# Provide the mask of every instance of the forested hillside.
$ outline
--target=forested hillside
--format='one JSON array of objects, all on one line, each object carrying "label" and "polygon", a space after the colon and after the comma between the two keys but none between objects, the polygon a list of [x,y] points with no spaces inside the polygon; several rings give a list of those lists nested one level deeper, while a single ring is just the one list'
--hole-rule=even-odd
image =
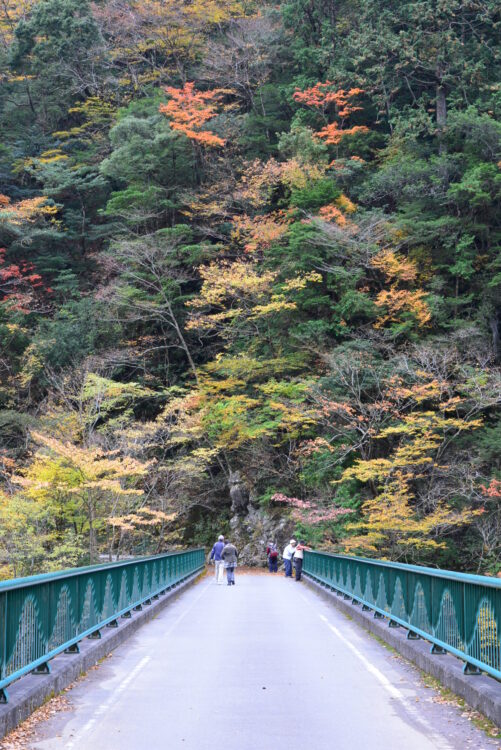
[{"label": "forested hillside", "polygon": [[0,6],[0,576],[5,577],[88,563],[103,554],[151,554],[179,544],[206,543],[249,505],[275,518],[283,517],[312,544],[337,551],[495,574],[501,570],[501,300],[500,8],[496,0],[289,0],[278,4],[256,0],[6,0]]}]

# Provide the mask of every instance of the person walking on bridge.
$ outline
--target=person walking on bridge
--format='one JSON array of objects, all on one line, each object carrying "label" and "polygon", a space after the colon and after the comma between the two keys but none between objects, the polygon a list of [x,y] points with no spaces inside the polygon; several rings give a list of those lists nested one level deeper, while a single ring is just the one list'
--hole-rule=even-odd
[{"label": "person walking on bridge", "polygon": [[229,541],[227,541],[222,551],[221,555],[227,575],[227,585],[235,585],[235,576],[234,572],[237,565],[238,553],[236,547]]},{"label": "person walking on bridge", "polygon": [[292,561],[297,543],[295,539],[291,539],[289,543],[285,548],[283,554],[284,563],[285,571],[285,576],[292,578]]},{"label": "person walking on bridge", "polygon": [[224,567],[224,563],[221,555],[225,545],[224,540],[224,536],[220,535],[217,542],[214,545],[210,554],[209,563],[214,559],[215,571],[215,578],[216,584],[223,584]]}]

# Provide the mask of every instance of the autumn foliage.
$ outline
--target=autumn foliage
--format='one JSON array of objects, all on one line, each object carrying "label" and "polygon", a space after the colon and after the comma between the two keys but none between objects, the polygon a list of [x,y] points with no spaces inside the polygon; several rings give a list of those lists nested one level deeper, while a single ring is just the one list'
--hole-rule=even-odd
[{"label": "autumn foliage", "polygon": [[[52,291],[43,281],[41,275],[35,272],[35,265],[25,258],[12,263],[5,248],[0,248],[0,301],[6,304],[10,309],[25,313],[29,312],[33,302]],[[16,229],[21,228],[25,225],[33,224],[40,219],[52,218],[57,212],[57,207],[48,204],[46,197],[42,196],[12,203],[11,199],[7,196],[0,194],[0,225],[10,226]]]},{"label": "autumn foliage", "polygon": [[300,0],[277,3],[204,0],[5,0],[0,3],[0,445],[0,577],[95,562],[101,557],[158,553],[178,545],[209,546],[215,534],[238,531],[243,543],[258,515],[280,543],[296,533],[312,547],[495,574],[501,569],[501,269],[499,249],[500,144],[496,34],[499,29],[499,2],[437,4],[430,0],[392,3]]},{"label": "autumn foliage", "polygon": [[292,97],[298,103],[317,110],[322,114],[325,120],[334,117],[333,121],[327,124],[315,135],[329,145],[338,145],[343,138],[349,135],[368,132],[367,126],[357,125],[346,127],[346,120],[356,112],[361,111],[361,107],[354,104],[352,100],[364,93],[360,88],[352,88],[347,91],[343,89],[335,90],[333,82],[328,81],[318,84],[303,91],[297,89]]},{"label": "autumn foliage", "polygon": [[481,489],[484,495],[488,498],[496,499],[501,498],[501,481],[496,479],[491,479],[489,486],[481,485]]},{"label": "autumn foliage", "polygon": [[40,196],[19,201],[12,203],[11,199],[7,196],[0,194],[0,223],[9,223],[16,226],[20,225],[24,222],[32,223],[39,217],[47,217],[54,216],[58,211],[57,207],[49,204],[46,196]]},{"label": "autumn foliage", "polygon": [[221,147],[225,144],[225,140],[209,130],[203,129],[206,123],[213,119],[217,114],[217,105],[224,93],[220,88],[207,91],[196,91],[194,82],[188,82],[181,88],[166,86],[165,90],[170,98],[168,103],[160,106],[160,111],[167,116],[173,129],[181,132],[194,142],[204,147]]},{"label": "autumn foliage", "polygon": [[385,282],[385,288],[378,292],[375,301],[376,306],[383,312],[376,322],[376,327],[381,328],[388,324],[401,322],[403,315],[409,313],[413,316],[420,327],[426,326],[431,318],[431,312],[426,300],[426,293],[421,289],[409,289],[408,285],[413,286],[417,280],[417,268],[415,263],[393,251],[383,250],[374,257],[371,262],[373,267],[383,275]]},{"label": "autumn foliage", "polygon": [[30,304],[33,299],[34,293],[39,292],[45,289],[41,276],[34,272],[34,265],[23,259],[19,264],[8,263],[5,258],[6,253],[5,249],[0,248],[0,302],[6,303],[13,309],[23,312],[28,312]]},{"label": "autumn foliage", "polygon": [[292,508],[292,516],[299,522],[314,526],[319,524],[332,523],[337,521],[343,517],[354,513],[353,509],[337,507],[334,503],[330,504],[314,499],[305,501],[294,497],[289,497],[281,493],[275,493],[271,499],[275,503]]}]

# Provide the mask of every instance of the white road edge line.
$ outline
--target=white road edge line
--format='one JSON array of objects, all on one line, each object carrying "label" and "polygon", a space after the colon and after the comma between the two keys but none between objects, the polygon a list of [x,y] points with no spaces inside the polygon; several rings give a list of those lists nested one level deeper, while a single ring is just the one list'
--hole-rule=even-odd
[{"label": "white road edge line", "polygon": [[[111,697],[97,708],[94,713],[94,716],[86,722],[79,733],[78,742],[91,730],[96,723],[99,716],[105,712],[117,701],[119,696],[124,692],[130,683],[149,662],[152,658],[148,656],[143,658],[121,683]],[[75,740],[71,740],[66,746],[67,750],[71,750],[75,745]]]},{"label": "white road edge line", "polygon": [[319,614],[320,619],[326,624],[336,637],[340,639],[364,665],[367,670],[377,679],[385,690],[394,698],[404,705],[406,711],[411,714],[415,722],[419,724],[425,729],[428,736],[432,738],[436,745],[437,749],[450,750],[450,743],[444,744],[444,738],[437,734],[427,720],[421,717],[414,706],[409,702],[401,691],[392,684],[390,680],[361,653],[351,641],[347,638],[334,626],[329,621],[325,615]]}]

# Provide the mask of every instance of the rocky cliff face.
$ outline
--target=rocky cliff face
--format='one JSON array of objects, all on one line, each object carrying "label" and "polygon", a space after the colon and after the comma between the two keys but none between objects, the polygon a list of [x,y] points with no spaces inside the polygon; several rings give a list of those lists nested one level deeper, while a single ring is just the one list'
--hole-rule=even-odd
[{"label": "rocky cliff face", "polygon": [[228,483],[229,487],[229,492],[232,504],[231,505],[231,510],[234,515],[244,515],[247,511],[250,500],[250,496],[249,489],[238,471],[231,471],[229,477]]},{"label": "rocky cliff face", "polygon": [[230,537],[239,552],[239,565],[262,566],[267,564],[266,551],[267,544],[273,540],[281,553],[291,537],[292,527],[291,521],[279,510],[267,510],[259,509],[249,506],[245,515],[235,514],[230,521],[231,532]]}]

